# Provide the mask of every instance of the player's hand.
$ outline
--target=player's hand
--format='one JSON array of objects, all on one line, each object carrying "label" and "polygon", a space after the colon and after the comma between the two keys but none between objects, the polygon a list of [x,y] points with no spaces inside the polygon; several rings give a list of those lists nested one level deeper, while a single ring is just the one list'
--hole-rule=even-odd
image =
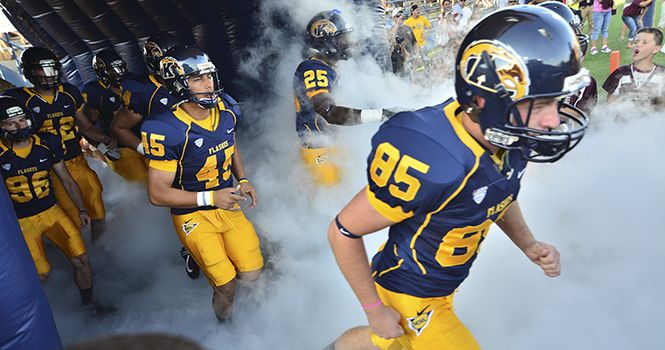
[{"label": "player's hand", "polygon": [[380,120],[380,122],[384,122],[401,112],[407,111],[411,111],[414,109],[410,109],[398,107],[394,107],[392,108],[386,108],[382,109],[382,116]]},{"label": "player's hand", "polygon": [[392,339],[397,338],[403,335],[404,331],[400,324],[401,316],[396,310],[383,304],[380,304],[375,307],[365,310],[371,330],[376,335],[385,339]]},{"label": "player's hand", "polygon": [[90,227],[91,223],[92,220],[87,211],[83,210],[79,212],[79,217],[82,223],[79,227],[84,229]]},{"label": "player's hand", "polygon": [[226,210],[231,210],[235,211],[239,210],[234,206],[240,201],[244,201],[246,200],[245,196],[237,195],[233,192],[240,190],[241,186],[239,185],[234,188],[226,188],[219,190],[213,192],[214,205],[218,208]]},{"label": "player's hand", "polygon": [[240,191],[242,195],[246,194],[252,199],[252,203],[247,207],[252,208],[257,204],[258,200],[257,192],[255,188],[248,182],[244,182],[238,185],[240,186]]},{"label": "player's hand", "polygon": [[97,147],[98,150],[105,155],[108,159],[112,161],[116,161],[121,158],[120,149],[118,148],[110,148],[106,145],[104,143],[100,143]]},{"label": "player's hand", "polygon": [[[108,138],[105,138],[102,144],[104,144],[106,145],[108,149],[114,149],[118,147],[118,143],[117,142],[114,138],[110,137],[106,137]],[[100,148],[98,147],[97,147],[98,149]]]},{"label": "player's hand", "polygon": [[541,267],[547,276],[551,277],[555,277],[561,274],[560,254],[554,246],[541,242],[534,242],[525,248],[525,253],[529,259],[537,265]]}]

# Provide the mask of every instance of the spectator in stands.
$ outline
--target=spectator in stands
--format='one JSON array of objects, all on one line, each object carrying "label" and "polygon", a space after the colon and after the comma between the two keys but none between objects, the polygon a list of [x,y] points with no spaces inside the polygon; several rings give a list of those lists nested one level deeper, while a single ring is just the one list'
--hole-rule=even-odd
[{"label": "spectator in stands", "polygon": [[421,11],[417,4],[411,7],[412,16],[403,23],[408,26],[412,29],[417,41],[417,47],[420,52],[420,56],[425,59],[427,56],[426,40],[429,35],[431,31],[431,25],[425,16],[421,16]]},{"label": "spectator in stands", "polygon": [[446,45],[450,38],[455,35],[459,32],[453,15],[451,0],[443,0],[441,4],[441,11],[438,17],[437,30],[435,39],[435,43],[437,47]]},{"label": "spectator in stands", "polygon": [[410,26],[404,24],[404,14],[402,8],[395,8],[392,12],[392,19],[393,25],[389,32],[389,37],[391,45],[394,46],[395,44],[395,38],[398,36],[405,40],[405,44],[404,49],[412,56],[420,56],[416,49],[417,47],[417,40],[413,30],[412,30]]},{"label": "spectator in stands", "polygon": [[408,79],[409,77],[409,63],[408,61],[410,57],[409,52],[405,49],[406,41],[402,36],[396,35],[395,38],[395,43],[392,47],[391,58],[394,75],[395,74],[401,78]]},{"label": "spectator in stands", "polygon": [[472,10],[466,6],[465,0],[458,0],[456,4],[453,6],[453,10],[455,18],[458,22],[459,29],[466,27],[469,21],[472,14]]},{"label": "spectator in stands", "polygon": [[[590,36],[593,32],[594,28],[593,16],[593,12],[594,0],[579,0],[579,10],[581,14],[580,18],[582,26],[580,29],[580,33],[585,33]],[[584,31],[584,25],[586,21],[588,24],[587,29],[588,30]]]},{"label": "spectator in stands", "polygon": [[651,4],[653,0],[633,0],[631,4],[623,9],[622,19],[624,23],[629,30],[629,34],[627,40],[627,48],[631,48],[637,29],[643,28],[643,18],[646,13],[645,8]]},{"label": "spectator in stands", "polygon": [[604,53],[610,53],[612,50],[607,45],[609,27],[611,22],[612,12],[613,0],[594,0],[593,16],[594,28],[591,38],[592,47],[590,51],[591,55],[597,55],[598,51],[596,47],[599,34],[603,31],[601,37],[603,46],[600,51]]},{"label": "spectator in stands", "polygon": [[662,106],[665,83],[665,67],[664,67],[653,62],[653,57],[660,51],[663,39],[663,34],[659,29],[651,27],[645,27],[638,30],[632,47],[633,63],[619,67],[609,76],[602,86],[608,93],[607,102],[609,103],[616,100],[627,101],[632,101],[638,104],[656,106]]},{"label": "spectator in stands", "polygon": [[645,13],[643,19],[643,26],[646,27],[653,27],[655,18],[655,1],[654,1],[647,7],[645,7]]}]

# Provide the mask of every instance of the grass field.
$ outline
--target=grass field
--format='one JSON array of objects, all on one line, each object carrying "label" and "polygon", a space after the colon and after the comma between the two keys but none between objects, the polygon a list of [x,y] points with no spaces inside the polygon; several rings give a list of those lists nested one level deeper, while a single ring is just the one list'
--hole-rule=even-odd
[{"label": "grass field", "polygon": [[[610,74],[610,58],[611,54],[601,53],[594,55],[590,55],[591,43],[590,44],[584,59],[584,65],[590,72],[592,76],[596,79],[598,86],[598,100],[600,105],[606,101],[607,93],[601,87],[603,83]],[[620,51],[621,57],[621,65],[632,63],[632,54],[630,50],[626,48],[626,41],[620,42],[616,41],[620,38],[623,24],[621,17],[622,8],[619,8],[617,14],[612,17],[609,31],[608,46],[614,51]],[[661,8],[663,1],[657,0],[657,5],[654,26],[657,26],[660,16]],[[658,53],[653,61],[661,65],[665,65],[665,53]],[[602,44],[600,36],[597,43],[597,49],[600,51]],[[627,38],[628,32],[625,37]]]}]

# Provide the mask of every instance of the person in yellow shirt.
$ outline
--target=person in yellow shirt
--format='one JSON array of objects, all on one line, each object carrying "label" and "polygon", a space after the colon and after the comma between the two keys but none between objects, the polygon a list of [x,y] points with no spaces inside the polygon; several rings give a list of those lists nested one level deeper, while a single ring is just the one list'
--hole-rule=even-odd
[{"label": "person in yellow shirt", "polygon": [[427,57],[426,46],[426,40],[431,32],[431,25],[425,16],[420,16],[420,10],[417,4],[411,7],[412,16],[403,23],[412,28],[413,31],[417,40],[417,45],[422,57]]}]

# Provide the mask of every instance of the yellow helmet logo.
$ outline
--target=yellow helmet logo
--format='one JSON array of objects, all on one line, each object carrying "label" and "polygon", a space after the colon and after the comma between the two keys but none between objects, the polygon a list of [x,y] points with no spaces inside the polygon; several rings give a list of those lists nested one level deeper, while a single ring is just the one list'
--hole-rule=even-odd
[{"label": "yellow helmet logo", "polygon": [[322,37],[326,35],[332,35],[337,32],[337,26],[329,20],[325,19],[316,22],[312,25],[311,30],[311,35],[316,38]]},{"label": "yellow helmet logo", "polygon": [[484,62],[482,53],[486,51],[493,64],[500,83],[510,94],[511,99],[516,100],[528,95],[530,82],[526,65],[522,59],[510,48],[497,41],[487,40],[480,40],[471,44],[464,52],[460,61],[460,73],[463,79],[469,84],[497,94],[496,78],[492,77],[488,78],[486,74],[491,73],[487,70],[488,62]]},{"label": "yellow helmet logo", "polygon": [[150,55],[157,58],[161,57],[163,53],[162,52],[158,45],[150,41],[145,43],[145,50],[150,53]]},{"label": "yellow helmet logo", "polygon": [[160,68],[161,74],[164,79],[170,79],[174,78],[178,75],[183,76],[184,74],[183,68],[180,65],[177,60],[171,57],[164,57],[160,62]]}]

